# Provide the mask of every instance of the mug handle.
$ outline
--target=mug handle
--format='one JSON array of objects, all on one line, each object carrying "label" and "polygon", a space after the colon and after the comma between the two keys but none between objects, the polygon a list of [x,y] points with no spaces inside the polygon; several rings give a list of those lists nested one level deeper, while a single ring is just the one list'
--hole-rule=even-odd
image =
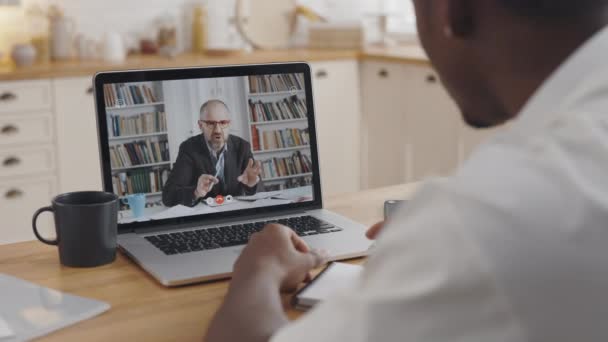
[{"label": "mug handle", "polygon": [[55,213],[52,207],[44,207],[39,209],[35,212],[35,213],[33,217],[32,222],[33,231],[36,237],[42,242],[49,245],[54,245],[54,246],[58,245],[59,242],[58,237],[54,240],[48,240],[42,237],[39,233],[37,229],[37,224],[36,226],[38,216],[42,213],[47,211]]}]

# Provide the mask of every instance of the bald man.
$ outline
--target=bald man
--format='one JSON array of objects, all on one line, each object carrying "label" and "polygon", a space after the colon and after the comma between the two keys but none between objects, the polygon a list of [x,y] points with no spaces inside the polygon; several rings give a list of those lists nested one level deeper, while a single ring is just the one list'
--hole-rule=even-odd
[{"label": "bald man", "polygon": [[198,124],[202,134],[192,137],[181,144],[178,156],[168,180],[163,190],[163,203],[167,206],[171,207],[179,204],[192,207],[198,204],[201,200],[219,195],[230,195],[235,196],[256,194],[260,183],[261,163],[253,159],[250,144],[241,138],[230,134],[231,114],[227,105],[219,100],[209,100],[201,106]]}]

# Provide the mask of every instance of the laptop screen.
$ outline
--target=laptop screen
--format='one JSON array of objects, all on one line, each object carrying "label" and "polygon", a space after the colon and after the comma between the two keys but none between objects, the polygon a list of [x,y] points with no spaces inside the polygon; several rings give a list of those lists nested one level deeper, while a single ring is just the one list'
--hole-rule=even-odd
[{"label": "laptop screen", "polygon": [[270,73],[244,76],[154,80],[102,83],[104,113],[107,130],[106,138],[101,138],[102,155],[108,156],[112,191],[120,197],[118,224],[126,224],[264,208],[311,202],[315,200],[313,178],[318,167],[312,151],[310,122],[307,95],[307,78],[304,73]]}]

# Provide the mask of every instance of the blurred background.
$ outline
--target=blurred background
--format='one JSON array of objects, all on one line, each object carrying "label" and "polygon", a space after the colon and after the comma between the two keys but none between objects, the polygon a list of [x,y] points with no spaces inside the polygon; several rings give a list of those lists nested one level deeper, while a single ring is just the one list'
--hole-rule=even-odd
[{"label": "blurred background", "polygon": [[[82,52],[83,58],[101,57],[101,44],[107,35],[120,34],[128,50],[138,52],[141,40],[153,40],[159,37],[159,31],[168,29],[169,40],[175,35],[175,53],[193,50],[193,36],[199,30],[205,31],[207,36],[206,47],[213,49],[247,49],[252,47],[239,31],[237,13],[238,3],[249,3],[242,6],[259,6],[255,1],[223,0],[171,0],[117,0],[95,1],[67,0],[0,0],[0,51],[4,52],[5,62],[13,45],[47,38],[64,39],[72,38],[85,45],[97,43],[97,48],[90,51],[91,56],[87,56],[84,51],[71,51],[72,58]],[[397,39],[409,39],[415,34],[415,23],[410,0],[318,0],[276,1],[261,1],[265,7],[289,8],[295,4],[308,14],[314,13],[328,23],[344,27],[362,26],[365,44],[379,43],[383,38],[381,33],[386,32]],[[300,15],[295,18],[295,28],[285,26],[277,29],[293,30],[288,46],[308,46],[309,26],[317,20],[310,15]],[[279,13],[271,10],[256,11],[254,20],[274,20]]]},{"label": "blurred background", "polygon": [[[32,213],[59,193],[102,189],[94,92],[92,81],[94,73],[105,70],[183,67],[299,61],[309,62],[311,69],[323,196],[330,196],[450,175],[465,160],[479,143],[502,128],[489,131],[476,131],[464,125],[458,109],[441,85],[441,81],[418,42],[411,0],[116,0],[94,1],[72,0],[0,0],[0,215],[6,219],[0,230],[0,244],[34,239],[30,225]],[[115,110],[119,119],[130,120],[143,115],[173,118],[176,113],[161,98],[159,103],[129,106]],[[231,92],[217,82],[199,87],[205,94],[231,102]],[[144,139],[147,134],[116,138],[115,144]],[[273,94],[262,94],[256,98],[265,103],[278,100]],[[184,136],[195,134],[197,128],[190,125],[178,132]],[[133,169],[116,171],[128,175]],[[278,122],[266,125],[274,130]],[[52,224],[47,222],[47,229],[52,232]]]}]

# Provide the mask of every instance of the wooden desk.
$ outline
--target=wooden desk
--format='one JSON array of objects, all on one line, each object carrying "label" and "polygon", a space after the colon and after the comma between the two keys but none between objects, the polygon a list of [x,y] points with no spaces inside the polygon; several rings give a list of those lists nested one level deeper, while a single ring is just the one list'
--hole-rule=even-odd
[{"label": "wooden desk", "polygon": [[[43,338],[44,341],[91,341],[95,340],[118,341],[132,340],[137,341],[167,340],[188,341],[201,341],[209,323],[219,306],[227,290],[228,281],[223,281],[171,289],[164,288],[120,253],[116,262],[111,265],[90,269],[76,269],[63,267],[59,265],[56,249],[37,242],[28,242],[16,244],[0,246],[0,272],[18,277],[45,286],[70,293],[111,303],[112,309],[97,317],[56,332]],[[416,185],[402,185],[387,188],[370,190],[354,194],[326,198],[325,207],[369,226],[382,219],[383,202],[387,199],[406,199],[415,191]],[[297,318],[300,313],[288,309],[289,318]]]}]

